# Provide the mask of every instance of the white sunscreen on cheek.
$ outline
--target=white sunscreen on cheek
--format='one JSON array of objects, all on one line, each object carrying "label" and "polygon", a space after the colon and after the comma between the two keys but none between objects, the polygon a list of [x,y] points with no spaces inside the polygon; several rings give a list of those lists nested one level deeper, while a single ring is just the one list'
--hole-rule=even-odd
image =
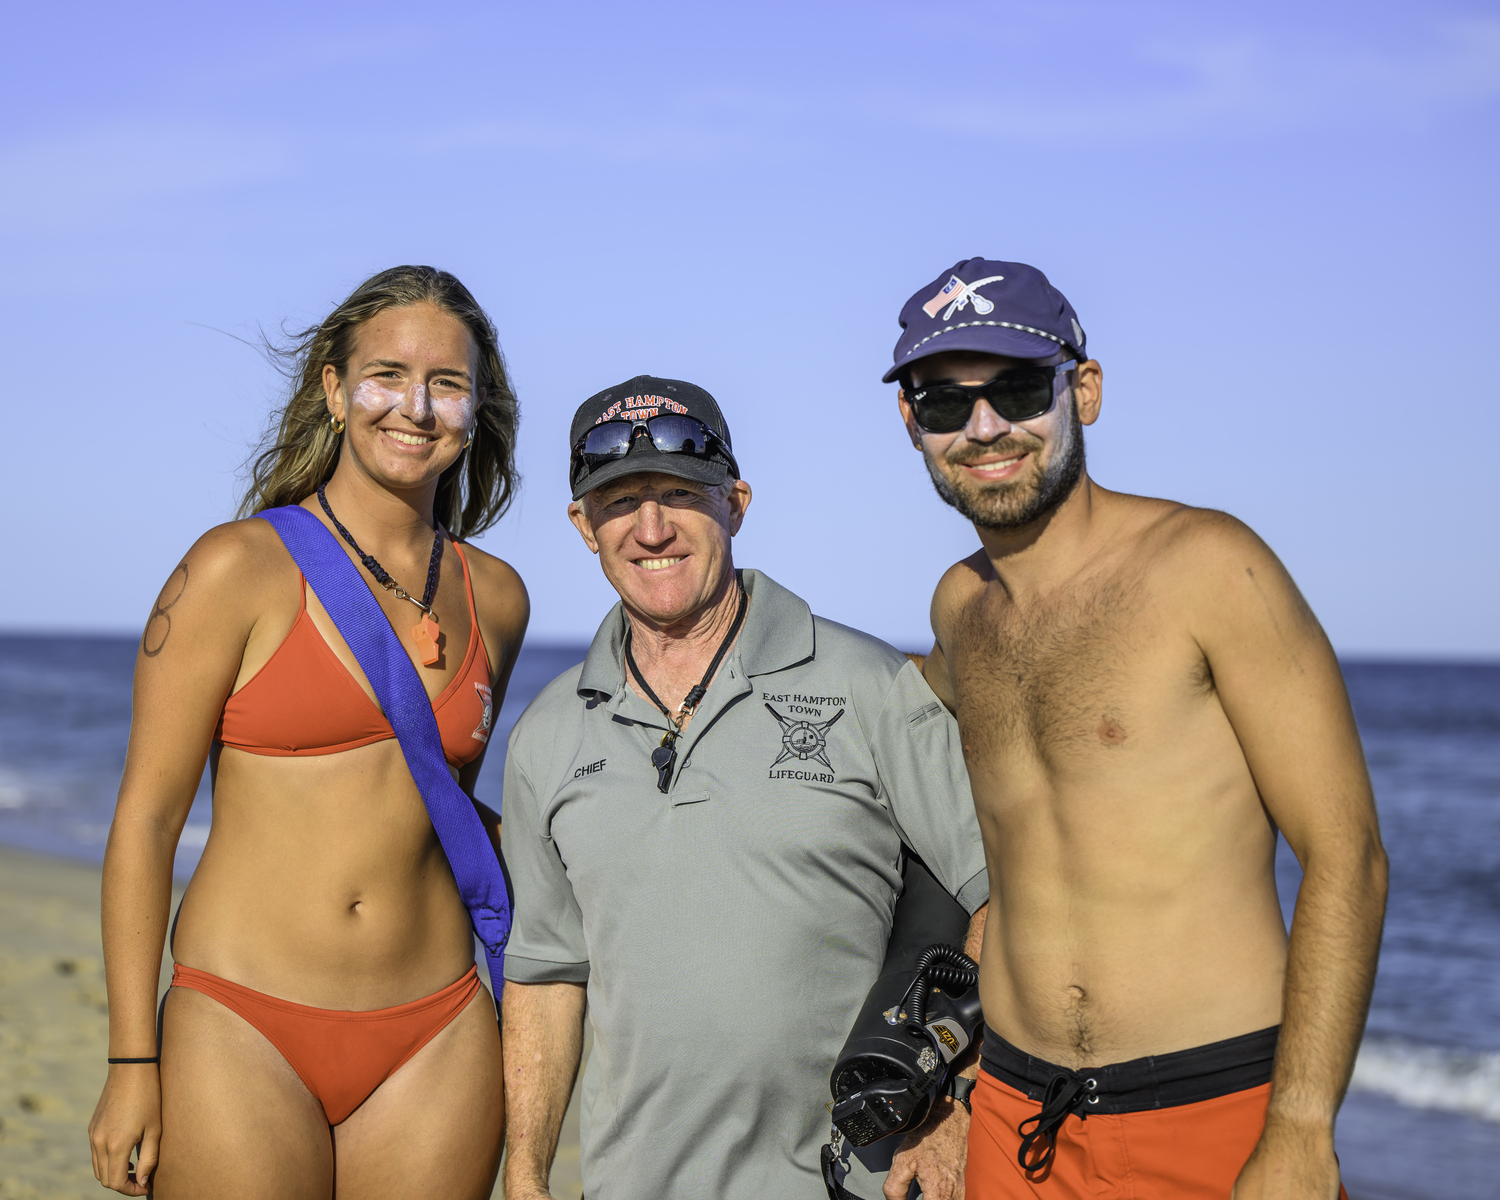
[{"label": "white sunscreen on cheek", "polygon": [[404,398],[401,392],[383,386],[374,380],[365,380],[356,386],[351,397],[354,404],[377,420],[389,412],[401,406]]},{"label": "white sunscreen on cheek", "polygon": [[474,414],[473,398],[467,394],[431,400],[431,407],[441,424],[447,429],[467,432],[471,426]]}]

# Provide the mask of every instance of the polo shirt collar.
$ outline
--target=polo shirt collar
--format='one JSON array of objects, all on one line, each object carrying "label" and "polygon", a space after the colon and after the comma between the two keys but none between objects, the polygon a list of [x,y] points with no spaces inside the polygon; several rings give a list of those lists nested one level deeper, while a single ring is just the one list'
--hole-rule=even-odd
[{"label": "polo shirt collar", "polygon": [[[739,572],[750,601],[734,654],[746,676],[769,674],[812,658],[815,647],[813,616],[807,603],[763,573],[751,568]],[[616,604],[598,629],[586,657],[577,687],[580,695],[599,694],[612,698],[625,687],[624,640],[627,625],[623,603]]]},{"label": "polo shirt collar", "polygon": [[737,656],[746,675],[763,675],[784,669],[813,657],[815,646],[813,614],[804,600],[759,571],[747,569],[742,572],[743,582],[751,601],[737,646]]}]

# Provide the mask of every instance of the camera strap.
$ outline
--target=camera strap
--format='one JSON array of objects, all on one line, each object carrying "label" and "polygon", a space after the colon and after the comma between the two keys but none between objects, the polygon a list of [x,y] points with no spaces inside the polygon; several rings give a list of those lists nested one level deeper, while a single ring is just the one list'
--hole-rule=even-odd
[{"label": "camera strap", "polygon": [[258,513],[274,528],[363,670],[396,737],[443,849],[478,938],[485,948],[494,1001],[498,1007],[503,986],[504,950],[511,928],[511,901],[504,871],[474,804],[450,774],[431,702],[407,652],[368,585],[334,536],[313,514],[299,506],[284,506]]},{"label": "camera strap", "polygon": [[835,1128],[832,1132],[830,1142],[824,1145],[820,1153],[820,1161],[823,1180],[830,1200],[862,1200],[842,1186],[837,1173],[842,1158],[844,1137],[842,1133]]}]

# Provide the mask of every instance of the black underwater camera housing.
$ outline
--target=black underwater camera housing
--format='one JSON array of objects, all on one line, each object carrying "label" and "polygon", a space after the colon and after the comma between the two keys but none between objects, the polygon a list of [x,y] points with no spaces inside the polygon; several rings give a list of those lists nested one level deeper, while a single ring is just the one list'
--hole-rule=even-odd
[{"label": "black underwater camera housing", "polygon": [[[969,1047],[982,1020],[977,965],[961,951],[970,917],[916,857],[910,856],[903,871],[904,887],[896,906],[885,961],[830,1075],[832,1122],[837,1134],[859,1147],[921,1125],[947,1081],[950,1064]],[[831,1197],[849,1196],[832,1178],[833,1145],[823,1152],[823,1172]]]}]

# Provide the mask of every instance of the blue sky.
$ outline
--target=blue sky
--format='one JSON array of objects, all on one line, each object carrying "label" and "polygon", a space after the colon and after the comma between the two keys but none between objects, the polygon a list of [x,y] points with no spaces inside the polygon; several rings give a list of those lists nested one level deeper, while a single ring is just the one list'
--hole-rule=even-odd
[{"label": "blue sky", "polygon": [[481,544],[515,563],[532,590],[535,639],[586,639],[613,598],[564,516],[567,419],[584,396],[641,371],[693,379],[722,400],[755,501],[735,555],[804,594],[818,612],[916,648],[927,644],[926,604],[941,569],[977,545],[972,530],[936,498],[894,415],[894,388],[881,385],[905,297],[964,256],[1031,261],[1070,296],[1105,369],[1105,413],[1089,435],[1090,471],[1103,485],[1223,508],[1249,521],[1283,557],[1344,653],[1499,656],[1495,445],[1500,387],[1487,364],[1496,321],[1500,11],[1481,3],[830,4],[720,5],[53,5],[15,12],[0,95],[0,321],[7,360],[26,377],[8,408],[25,445],[0,476],[12,585],[0,597],[0,628],[136,629],[183,548],[234,510],[238,469],[263,426],[280,381],[240,339],[317,320],[367,274],[399,262],[433,262],[461,276],[497,321],[522,402],[522,499]]}]

